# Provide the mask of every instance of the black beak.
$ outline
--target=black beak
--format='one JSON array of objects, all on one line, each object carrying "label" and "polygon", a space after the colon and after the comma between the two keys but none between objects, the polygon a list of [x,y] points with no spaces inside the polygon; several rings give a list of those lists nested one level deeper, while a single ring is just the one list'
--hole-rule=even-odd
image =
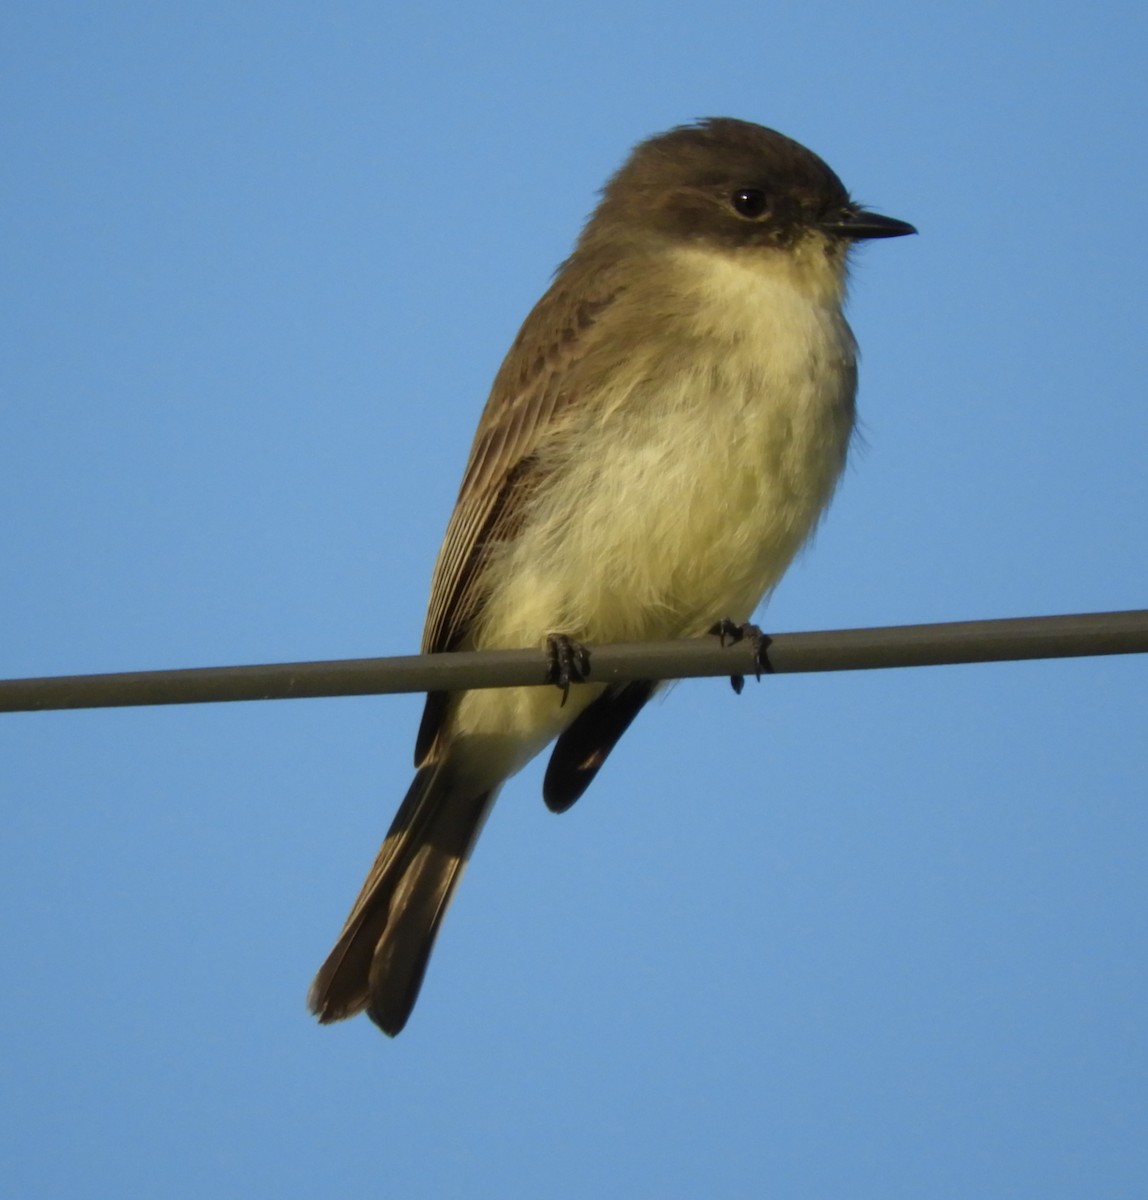
[{"label": "black beak", "polygon": [[863,209],[847,209],[834,219],[822,222],[820,228],[827,233],[852,240],[897,237],[917,233],[917,228],[906,222]]}]

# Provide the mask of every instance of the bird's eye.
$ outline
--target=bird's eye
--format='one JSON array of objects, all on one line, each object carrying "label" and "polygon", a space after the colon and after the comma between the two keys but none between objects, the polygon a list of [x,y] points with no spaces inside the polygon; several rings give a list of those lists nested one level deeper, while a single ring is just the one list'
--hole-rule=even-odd
[{"label": "bird's eye", "polygon": [[748,220],[758,220],[767,213],[769,208],[768,198],[763,190],[755,188],[740,188],[731,195],[731,202],[734,209],[740,216]]}]

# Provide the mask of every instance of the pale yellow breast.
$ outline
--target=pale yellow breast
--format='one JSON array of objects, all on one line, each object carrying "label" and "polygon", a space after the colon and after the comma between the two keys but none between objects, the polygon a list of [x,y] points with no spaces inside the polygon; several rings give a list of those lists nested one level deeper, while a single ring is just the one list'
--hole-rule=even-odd
[{"label": "pale yellow breast", "polygon": [[790,255],[778,263],[683,250],[679,285],[692,303],[672,319],[686,354],[638,354],[612,378],[609,391],[571,449],[565,468],[505,562],[487,610],[483,644],[530,645],[551,630],[598,642],[698,634],[722,616],[744,621],[787,567],[830,499],[843,465],[853,422],[855,344],[839,309],[840,274],[828,268],[794,273]]}]

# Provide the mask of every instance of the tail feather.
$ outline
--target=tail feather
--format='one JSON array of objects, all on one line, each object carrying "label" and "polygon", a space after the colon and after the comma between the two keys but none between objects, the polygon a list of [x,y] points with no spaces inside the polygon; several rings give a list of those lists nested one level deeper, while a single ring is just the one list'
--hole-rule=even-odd
[{"label": "tail feather", "polygon": [[311,1010],[323,1023],[335,1022],[366,1010],[373,1021],[392,1037],[403,1028],[415,1003],[438,928],[494,797],[493,789],[474,795],[458,786],[441,764],[430,764],[418,770],[333,950],[316,976],[307,999]]}]

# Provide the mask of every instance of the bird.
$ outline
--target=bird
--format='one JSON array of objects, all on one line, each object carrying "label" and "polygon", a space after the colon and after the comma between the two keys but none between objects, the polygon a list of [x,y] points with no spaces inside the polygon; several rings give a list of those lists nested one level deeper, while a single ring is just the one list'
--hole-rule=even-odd
[{"label": "bird", "polygon": [[422,653],[548,646],[560,686],[429,692],[415,743],[416,773],[348,918],[309,992],[309,1008],[325,1024],[363,1012],[390,1037],[404,1029],[417,998],[440,924],[487,816],[504,782],[554,741],[542,788],[546,806],[561,813],[576,802],[658,686],[655,682],[583,683],[586,644],[683,638],[743,629],[818,523],[840,478],[854,430],[858,349],[843,312],[850,252],[857,241],[915,234],[914,226],[860,206],[822,158],[791,138],[756,123],[725,117],[684,124],[639,143],[606,184],[571,253],[523,324],[497,374],[478,425],[432,578]]}]

